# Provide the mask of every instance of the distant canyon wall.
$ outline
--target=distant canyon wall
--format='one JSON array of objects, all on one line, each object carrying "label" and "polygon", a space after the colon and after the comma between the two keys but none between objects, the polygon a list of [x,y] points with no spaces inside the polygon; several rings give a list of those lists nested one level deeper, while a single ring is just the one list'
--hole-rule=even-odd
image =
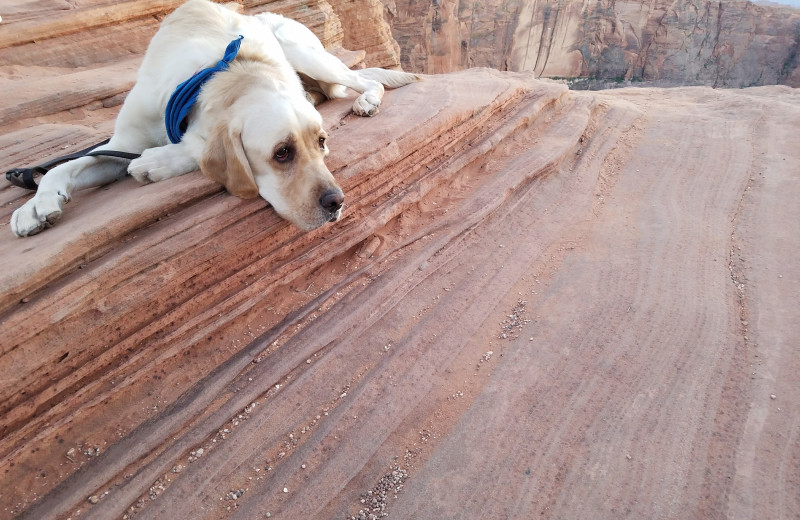
[{"label": "distant canyon wall", "polygon": [[405,70],[427,73],[443,73],[476,66],[515,71],[534,71],[542,77],[583,77],[653,81],[733,87],[773,84],[783,84],[800,87],[800,11],[786,7],[754,5],[748,1],[646,0],[383,0],[393,35],[401,47],[401,64]]}]

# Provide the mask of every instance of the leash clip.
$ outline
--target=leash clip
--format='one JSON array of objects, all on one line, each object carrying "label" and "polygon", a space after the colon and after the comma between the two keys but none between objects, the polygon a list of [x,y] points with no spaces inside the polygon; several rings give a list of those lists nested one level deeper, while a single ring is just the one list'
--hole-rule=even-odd
[{"label": "leash clip", "polygon": [[31,168],[14,168],[6,172],[6,179],[12,184],[18,187],[35,191],[38,189],[38,185],[34,180],[35,173],[45,174],[47,170],[40,167],[35,167]]}]

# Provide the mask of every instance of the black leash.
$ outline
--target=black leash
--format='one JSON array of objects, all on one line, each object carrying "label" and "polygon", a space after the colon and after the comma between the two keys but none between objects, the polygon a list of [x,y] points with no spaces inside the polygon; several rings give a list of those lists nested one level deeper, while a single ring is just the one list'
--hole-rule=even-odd
[{"label": "black leash", "polygon": [[[171,142],[176,143],[180,141],[186,129],[184,124],[191,108],[195,104],[201,88],[204,83],[217,72],[227,69],[230,63],[237,55],[243,36],[239,35],[236,39],[230,42],[226,48],[224,58],[214,66],[198,71],[189,79],[179,85],[171,96],[166,107],[165,122],[168,136]],[[38,186],[34,179],[36,174],[44,175],[53,167],[70,160],[85,156],[108,156],[132,160],[138,158],[140,154],[129,153],[112,150],[96,150],[94,149],[108,143],[111,139],[105,141],[65,156],[57,158],[31,168],[14,168],[6,173],[6,178],[11,184],[23,188],[36,191]]]},{"label": "black leash", "polygon": [[6,177],[8,181],[18,187],[36,191],[38,186],[33,177],[37,174],[45,175],[52,168],[64,162],[85,156],[107,156],[121,158],[131,160],[138,158],[140,154],[129,153],[112,150],[95,150],[96,148],[108,143],[110,139],[104,141],[68,155],[56,158],[42,164],[29,168],[15,168],[6,172]]}]

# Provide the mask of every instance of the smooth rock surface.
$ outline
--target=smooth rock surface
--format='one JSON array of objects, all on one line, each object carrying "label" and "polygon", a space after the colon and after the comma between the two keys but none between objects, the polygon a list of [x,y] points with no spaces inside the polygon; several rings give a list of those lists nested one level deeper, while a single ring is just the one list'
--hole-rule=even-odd
[{"label": "smooth rock surface", "polygon": [[[724,91],[703,87],[578,92],[523,74],[471,68],[387,92],[380,114],[367,120],[349,113],[352,98],[321,105],[332,149],[328,164],[347,194],[343,219],[304,235],[279,218],[263,200],[238,200],[197,172],[154,185],[139,186],[131,179],[76,195],[57,226],[31,238],[14,238],[8,218],[31,194],[0,182],[0,518],[287,518],[348,518],[386,511],[390,518],[796,518],[800,513],[800,386],[800,263],[800,181],[800,90],[777,86]],[[88,65],[69,95],[83,105],[19,118],[0,127],[0,168],[33,164],[107,137],[119,104],[101,101],[116,90],[99,90]],[[5,74],[0,90],[25,98],[19,85],[45,77],[39,67],[19,65]],[[34,103],[46,90],[29,92]]]}]

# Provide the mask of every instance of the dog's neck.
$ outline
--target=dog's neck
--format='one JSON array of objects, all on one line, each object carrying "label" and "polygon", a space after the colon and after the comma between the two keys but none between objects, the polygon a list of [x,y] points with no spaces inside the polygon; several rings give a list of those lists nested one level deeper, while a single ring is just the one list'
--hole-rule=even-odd
[{"label": "dog's neck", "polygon": [[214,65],[200,70],[188,79],[177,86],[169,99],[165,109],[164,119],[168,137],[173,144],[181,141],[188,127],[188,115],[192,110],[204,85],[218,73],[226,70],[237,55],[244,37],[240,35],[229,43],[222,58]]},{"label": "dog's neck", "polygon": [[277,62],[262,53],[256,51],[250,43],[243,43],[234,61],[241,63],[244,62],[257,62],[276,67],[278,66]]},{"label": "dog's neck", "polygon": [[277,92],[304,95],[301,82],[294,70],[262,56],[257,53],[248,53],[243,45],[243,49],[227,70],[221,72],[210,79],[203,89],[198,100],[202,106],[210,108],[212,103],[217,108],[225,109],[231,105],[240,97],[241,93],[259,88],[271,90]]}]

